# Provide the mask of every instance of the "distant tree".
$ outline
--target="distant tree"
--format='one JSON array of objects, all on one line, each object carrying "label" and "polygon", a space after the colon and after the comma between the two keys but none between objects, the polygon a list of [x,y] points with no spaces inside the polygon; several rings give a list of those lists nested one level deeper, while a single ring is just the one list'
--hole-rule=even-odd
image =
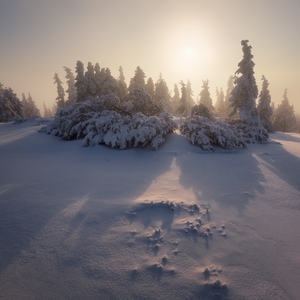
[{"label": "distant tree", "polygon": [[95,72],[95,81],[97,89],[97,95],[100,96],[101,96],[101,89],[103,84],[105,80],[105,68],[102,68],[101,70],[99,63],[96,63],[94,68]]},{"label": "distant tree", "polygon": [[84,75],[85,79],[86,88],[87,96],[96,96],[97,92],[97,87],[95,77],[95,72],[93,64],[90,62],[88,62],[87,69],[87,70]]},{"label": "distant tree", "polygon": [[128,89],[130,91],[132,91],[136,89],[145,89],[145,74],[142,69],[138,66],[135,71],[135,75],[134,76],[130,81],[130,83]]},{"label": "distant tree", "polygon": [[6,122],[13,121],[15,118],[19,118],[23,116],[22,113],[22,105],[20,100],[19,99],[10,87],[8,88],[3,88],[3,86],[0,82],[0,122]]},{"label": "distant tree", "polygon": [[217,98],[215,106],[215,112],[218,117],[223,118],[223,119],[227,117],[227,109],[226,104],[224,98],[224,93],[222,88],[221,87],[219,91],[218,87],[216,90],[216,94]]},{"label": "distant tree", "polygon": [[205,105],[208,109],[210,112],[214,112],[214,107],[212,101],[212,99],[210,95],[209,88],[209,81],[207,80],[203,80],[202,90],[201,90],[200,94],[200,98],[199,103]]},{"label": "distant tree", "polygon": [[243,54],[243,59],[238,65],[239,67],[235,74],[240,74],[242,75],[235,80],[235,86],[232,91],[229,99],[231,111],[229,117],[233,118],[237,118],[245,122],[249,122],[260,123],[258,113],[256,107],[256,99],[258,95],[258,90],[255,79],[254,74],[254,67],[253,56],[251,53],[252,46],[248,45],[249,40],[242,40],[241,42]]},{"label": "distant tree", "polygon": [[231,75],[228,80],[227,85],[227,87],[225,97],[225,105],[227,109],[227,116],[229,113],[228,109],[230,105],[229,98],[231,97],[231,93],[234,87],[234,83],[235,81],[238,77],[235,75]]},{"label": "distant tree", "polygon": [[208,118],[212,120],[214,120],[214,116],[213,115],[209,110],[204,104],[200,103],[200,104],[193,106],[191,111],[191,115],[194,116],[200,116]]},{"label": "distant tree", "polygon": [[174,84],[174,94],[171,101],[173,106],[173,111],[175,111],[176,112],[179,106],[180,102],[180,95],[179,90],[177,84]]},{"label": "distant tree", "polygon": [[187,95],[186,86],[183,81],[180,82],[181,86],[181,96],[179,105],[177,109],[177,113],[183,116],[187,116],[191,111],[191,106],[189,102],[188,103]]},{"label": "distant tree", "polygon": [[65,101],[65,105],[67,106],[76,103],[76,96],[77,98],[75,83],[75,79],[74,75],[69,67],[64,67],[66,74],[65,78],[67,79],[67,84],[68,88],[67,88],[66,92],[68,95],[67,100]]},{"label": "distant tree", "polygon": [[22,99],[23,113],[23,117],[28,118],[41,117],[41,116],[40,112],[32,98],[31,94],[29,93],[27,99],[24,93],[22,93]]},{"label": "distant tree", "polygon": [[276,131],[290,132],[295,131],[296,123],[296,119],[294,114],[294,110],[293,106],[289,104],[289,100],[287,96],[287,89],[285,89],[282,102],[281,103],[276,109],[274,112],[274,117],[273,124]]},{"label": "distant tree", "polygon": [[84,70],[84,66],[82,62],[81,61],[77,61],[76,68],[76,73],[75,84],[77,95],[76,103],[77,102],[82,102],[86,100],[87,96],[87,87],[85,79]]},{"label": "distant tree", "polygon": [[46,118],[50,118],[54,116],[54,115],[51,109],[48,108],[45,104],[46,103],[43,103],[44,117]]},{"label": "distant tree", "polygon": [[62,85],[62,81],[59,78],[57,73],[55,73],[54,78],[54,84],[56,84],[57,88],[57,93],[58,95],[56,99],[57,103],[57,107],[60,108],[64,108],[65,106],[65,98],[64,100],[65,93]]},{"label": "distant tree", "polygon": [[155,89],[153,80],[150,76],[150,78],[148,78],[145,88],[147,92],[150,96],[150,97],[154,98],[154,94],[155,90],[154,92]]},{"label": "distant tree", "polygon": [[102,83],[101,81],[100,92],[97,94],[100,94],[100,96],[106,95],[112,93],[116,94],[114,95],[119,95],[120,92],[118,82],[111,74],[111,72],[109,68],[106,68],[101,70],[101,75]]},{"label": "distant tree", "polygon": [[192,107],[196,104],[195,103],[193,99],[193,93],[191,83],[188,79],[186,86],[187,100],[191,107]]},{"label": "distant tree", "polygon": [[124,74],[122,66],[120,66],[119,69],[119,76],[117,80],[119,91],[119,95],[118,95],[120,99],[124,99],[128,92],[127,84],[126,83]]},{"label": "distant tree", "polygon": [[155,101],[158,106],[160,107],[161,111],[166,112],[171,112],[172,108],[170,100],[171,98],[169,92],[169,90],[165,81],[162,77],[162,74],[160,74],[159,78],[155,85],[154,98]]},{"label": "distant tree", "polygon": [[265,76],[262,76],[262,90],[260,91],[257,109],[262,124],[268,131],[269,132],[274,132],[274,128],[272,123],[271,120],[273,112],[271,105],[271,96],[268,88],[269,84]]}]

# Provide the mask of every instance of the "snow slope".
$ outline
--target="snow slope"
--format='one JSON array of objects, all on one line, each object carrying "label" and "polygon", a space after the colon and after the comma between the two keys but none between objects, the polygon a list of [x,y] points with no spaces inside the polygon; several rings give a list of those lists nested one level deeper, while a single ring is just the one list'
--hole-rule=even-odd
[{"label": "snow slope", "polygon": [[42,126],[30,121],[22,124],[0,123],[0,299],[273,299],[300,299],[300,254],[300,136],[296,134],[274,133],[270,143],[262,145],[250,145],[246,149],[230,151],[219,150],[215,153],[207,153],[192,145],[182,136],[176,133],[169,136],[166,143],[157,151],[141,149],[113,150],[104,146],[82,147],[80,141],[67,142],[37,131]]}]

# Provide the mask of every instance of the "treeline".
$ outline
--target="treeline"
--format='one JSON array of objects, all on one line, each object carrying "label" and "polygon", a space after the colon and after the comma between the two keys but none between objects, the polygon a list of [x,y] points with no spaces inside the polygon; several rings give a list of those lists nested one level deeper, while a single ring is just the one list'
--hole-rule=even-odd
[{"label": "treeline", "polygon": [[[198,114],[226,120],[233,120],[237,117],[242,118],[253,118],[256,113],[262,124],[269,132],[278,131],[289,131],[300,132],[300,121],[295,117],[294,107],[290,105],[286,89],[281,102],[276,108],[272,99],[268,88],[269,84],[267,79],[262,75],[262,90],[258,92],[254,76],[251,48],[246,41],[242,41],[244,56],[235,75],[229,77],[226,89],[216,88],[216,99],[213,103],[208,80],[204,80],[201,89],[195,100],[190,81],[174,84],[172,95],[161,73],[156,83],[150,76],[146,81],[146,76],[143,70],[138,66],[128,84],[125,79],[123,68],[119,66],[119,74],[117,78],[113,77],[109,68],[101,68],[99,63],[93,64],[89,62],[86,67],[81,61],[77,61],[74,74],[70,68],[64,67],[66,80],[65,85],[56,73],[53,78],[57,89],[57,95],[55,104],[50,110],[44,103],[44,117],[52,117],[58,109],[63,109],[75,103],[79,103],[94,99],[98,99],[106,95],[113,94],[119,99],[120,105],[114,109],[129,111],[128,106],[134,102],[137,110],[148,115],[157,115],[162,112],[166,112],[186,117],[192,114]],[[23,94],[21,102],[10,88],[4,88],[0,84],[0,107],[1,111],[0,122],[11,121],[16,116],[28,118],[41,116],[29,92],[28,97]],[[244,80],[246,76],[239,76],[239,74],[247,74],[251,78],[250,82]],[[250,62],[251,68],[245,65]],[[244,99],[246,93],[249,99]],[[248,114],[250,110],[252,115]]]},{"label": "treeline", "polygon": [[[66,74],[66,81],[67,89],[64,91],[63,83],[56,73],[53,80],[57,87],[57,95],[56,102],[57,108],[64,108],[71,104],[85,101],[113,93],[119,98],[121,103],[127,102],[130,98],[138,96],[137,90],[146,92],[148,100],[153,102],[159,109],[157,112],[167,112],[182,116],[187,116],[196,111],[204,116],[211,115],[215,117],[225,119],[232,118],[238,113],[240,113],[239,108],[232,103],[233,96],[236,92],[239,79],[237,75],[230,76],[227,83],[226,92],[221,88],[216,88],[216,98],[214,106],[209,85],[209,80],[203,80],[202,88],[195,102],[192,87],[189,80],[185,84],[182,80],[179,84],[174,84],[173,93],[172,97],[166,82],[160,73],[159,78],[155,84],[150,76],[146,81],[146,76],[143,70],[138,66],[135,71],[134,75],[127,86],[122,66],[119,67],[119,76],[116,78],[113,77],[109,68],[101,68],[97,62],[94,66],[90,61],[85,71],[84,64],[78,60],[75,70],[75,77],[70,68],[64,67]],[[255,103],[261,122],[269,132],[278,131],[287,131],[300,132],[300,118],[297,119],[294,112],[294,107],[290,105],[286,89],[284,92],[282,101],[276,108],[271,99],[270,92],[268,88],[270,82],[262,75],[262,88],[260,92],[256,91],[254,95]],[[141,98],[146,96],[139,92]],[[237,103],[241,100],[236,100]],[[256,90],[256,83],[254,82]]]}]

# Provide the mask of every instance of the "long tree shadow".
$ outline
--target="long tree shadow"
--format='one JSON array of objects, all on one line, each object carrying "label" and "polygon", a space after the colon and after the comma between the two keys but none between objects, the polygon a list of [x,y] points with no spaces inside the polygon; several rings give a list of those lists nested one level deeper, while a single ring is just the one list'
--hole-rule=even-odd
[{"label": "long tree shadow", "polygon": [[[300,191],[300,158],[294,155],[288,151],[280,144],[269,144],[269,151],[264,153],[258,153],[257,156],[271,172],[298,191]],[[300,138],[292,137],[287,134],[281,133],[275,135],[283,141],[293,142],[295,147],[300,147]]]},{"label": "long tree shadow", "polygon": [[[0,146],[0,162],[1,166],[0,179],[0,274],[17,259],[27,249],[31,249],[36,239],[43,229],[52,224],[53,238],[63,230],[70,235],[77,230],[86,218],[86,207],[91,211],[103,211],[106,206],[121,203],[129,205],[132,201],[144,193],[153,180],[169,170],[173,157],[172,155],[162,155],[158,152],[147,150],[131,150],[123,151],[110,149],[103,146],[96,146],[92,148],[82,148],[80,141],[68,142],[37,132],[38,127],[24,124],[16,125],[6,124],[0,127],[0,137],[5,135],[5,141]],[[66,222],[71,221],[66,227],[58,227],[54,220],[61,220],[77,207],[81,206],[71,219],[66,218]],[[105,215],[101,214],[101,218],[105,218]],[[31,253],[32,258],[35,253]]]},{"label": "long tree shadow", "polygon": [[221,151],[214,153],[208,153],[204,152],[200,153],[193,152],[189,152],[176,158],[176,162],[181,171],[179,180],[181,185],[187,189],[191,188],[199,201],[207,203],[212,200],[217,201],[221,206],[228,207],[234,207],[240,212],[244,210],[249,202],[252,200],[257,192],[262,193],[263,189],[262,183],[265,179],[260,169],[259,169],[257,160],[253,156],[249,149],[229,151]]}]

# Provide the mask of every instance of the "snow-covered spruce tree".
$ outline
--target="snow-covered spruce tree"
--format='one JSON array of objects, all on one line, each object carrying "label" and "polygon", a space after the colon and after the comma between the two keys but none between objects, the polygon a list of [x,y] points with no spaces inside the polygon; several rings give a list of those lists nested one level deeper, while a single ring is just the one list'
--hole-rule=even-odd
[{"label": "snow-covered spruce tree", "polygon": [[179,105],[176,112],[180,115],[185,116],[189,115],[191,111],[191,106],[189,102],[188,103],[187,94],[186,86],[183,81],[180,82],[181,86],[181,96]]},{"label": "snow-covered spruce tree", "polygon": [[57,108],[64,108],[65,106],[65,98],[64,100],[65,93],[62,85],[62,81],[59,78],[57,73],[55,73],[54,78],[54,84],[56,84],[57,88],[57,93],[58,95],[56,99],[57,103],[56,101]]},{"label": "snow-covered spruce tree", "polygon": [[76,68],[76,79],[75,83],[76,91],[77,95],[76,102],[82,102],[86,100],[87,96],[87,87],[85,78],[84,73],[84,66],[82,62],[81,61],[77,61]]},{"label": "snow-covered spruce tree", "polygon": [[200,98],[199,103],[200,103],[206,106],[212,114],[214,111],[214,107],[212,103],[212,100],[210,96],[209,87],[209,81],[207,80],[203,80],[202,90],[201,90],[200,94]]},{"label": "snow-covered spruce tree", "polygon": [[100,89],[98,93],[98,96],[101,96],[108,95],[112,93],[119,95],[120,93],[118,82],[111,74],[111,72],[109,68],[106,68],[101,70],[101,75],[102,79]]},{"label": "snow-covered spruce tree", "polygon": [[235,86],[232,91],[229,99],[230,107],[232,110],[229,116],[231,123],[236,124],[238,130],[242,131],[245,139],[248,143],[261,142],[268,140],[268,134],[266,130],[261,124],[256,106],[256,99],[258,95],[258,90],[254,75],[254,67],[253,56],[251,52],[252,47],[248,44],[249,40],[242,40],[241,42],[243,54],[243,59],[238,65],[239,67],[235,74],[242,74],[235,81]]},{"label": "snow-covered spruce tree", "polygon": [[195,102],[193,98],[193,92],[190,80],[188,80],[186,86],[187,100],[191,107],[193,107],[195,104]]},{"label": "snow-covered spruce tree", "polygon": [[257,108],[262,125],[266,128],[268,132],[274,132],[274,128],[271,119],[273,112],[271,106],[271,96],[268,88],[269,84],[267,79],[266,79],[264,75],[262,77],[262,88],[259,95],[258,105]]},{"label": "snow-covered spruce tree", "polygon": [[75,77],[73,73],[70,68],[66,67],[64,67],[66,74],[65,78],[67,79],[66,83],[68,88],[67,88],[66,92],[68,96],[66,101],[65,102],[65,106],[67,106],[75,103],[76,101],[77,94],[76,93],[75,81]]},{"label": "snow-covered spruce tree", "polygon": [[172,108],[171,103],[170,101],[171,97],[169,93],[169,90],[165,81],[162,77],[162,74],[160,74],[159,78],[155,85],[154,98],[155,101],[161,111],[166,112],[171,112]]},{"label": "snow-covered spruce tree", "polygon": [[287,96],[287,89],[285,89],[283,97],[283,99],[280,105],[275,109],[274,114],[273,124],[276,131],[290,132],[295,131],[296,131],[296,119],[294,114],[294,110],[293,106],[289,104],[289,100]]},{"label": "snow-covered spruce tree", "polygon": [[21,102],[11,88],[3,88],[3,86],[0,82],[0,122],[9,122],[19,118],[22,118],[22,106]]},{"label": "snow-covered spruce tree", "polygon": [[145,87],[145,74],[142,69],[138,66],[135,71],[135,75],[134,76],[130,81],[130,83],[128,89],[130,91],[132,91],[136,89],[144,89]]},{"label": "snow-covered spruce tree", "polygon": [[84,75],[85,79],[87,96],[96,96],[97,92],[97,89],[95,77],[95,72],[93,64],[90,62],[88,62],[87,69]]},{"label": "snow-covered spruce tree", "polygon": [[172,105],[173,107],[173,111],[175,111],[176,112],[179,106],[180,102],[180,97],[179,90],[177,84],[174,84],[174,94],[171,100]]},{"label": "snow-covered spruce tree", "polygon": [[128,91],[127,85],[126,83],[124,74],[122,66],[120,66],[119,69],[119,76],[117,80],[119,91],[119,95],[118,95],[121,101],[123,101],[124,97],[127,95]]},{"label": "snow-covered spruce tree", "polygon": [[145,89],[152,99],[154,99],[154,91],[155,89],[153,79],[150,77],[149,77],[146,84]]}]

